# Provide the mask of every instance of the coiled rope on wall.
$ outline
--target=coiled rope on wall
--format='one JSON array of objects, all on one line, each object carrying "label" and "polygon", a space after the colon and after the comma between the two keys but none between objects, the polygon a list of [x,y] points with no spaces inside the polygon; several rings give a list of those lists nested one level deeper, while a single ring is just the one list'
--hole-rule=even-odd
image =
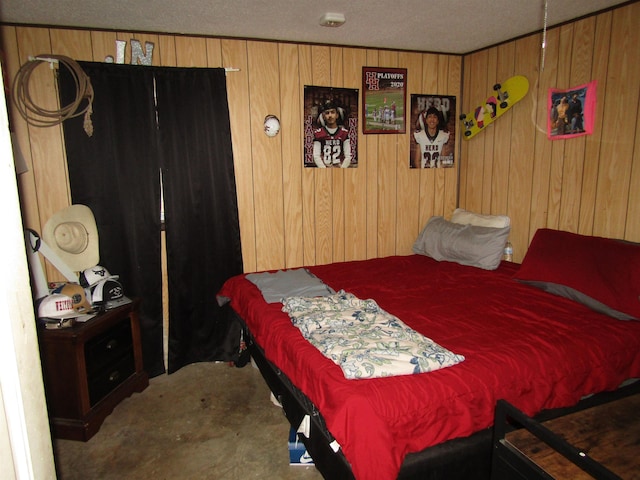
[{"label": "coiled rope on wall", "polygon": [[[91,118],[94,94],[90,79],[75,60],[62,55],[42,54],[35,57],[30,57],[28,62],[21,66],[14,79],[12,90],[12,98],[20,114],[29,124],[40,127],[48,127],[60,124],[67,119],[84,115],[84,122],[83,127],[88,137],[93,135],[93,126]],[[32,97],[29,86],[32,73],[41,63],[48,63],[52,69],[56,63],[64,65],[70,72],[75,83],[76,91],[76,97],[72,102],[55,110],[50,110],[35,104]],[[87,104],[80,108],[85,100]]]}]

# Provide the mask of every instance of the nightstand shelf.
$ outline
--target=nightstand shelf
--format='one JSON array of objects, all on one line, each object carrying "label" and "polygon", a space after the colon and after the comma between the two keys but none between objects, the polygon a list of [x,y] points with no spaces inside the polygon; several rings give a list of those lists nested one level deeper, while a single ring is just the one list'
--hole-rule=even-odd
[{"label": "nightstand shelf", "polygon": [[104,420],[122,400],[135,392],[141,392],[149,385],[148,376],[143,368],[138,311],[140,300],[136,299],[132,303],[103,313],[84,323],[78,323],[69,328],[55,329],[40,329],[38,333],[44,381],[52,433],[54,437],[75,440],[87,441],[98,431]]}]

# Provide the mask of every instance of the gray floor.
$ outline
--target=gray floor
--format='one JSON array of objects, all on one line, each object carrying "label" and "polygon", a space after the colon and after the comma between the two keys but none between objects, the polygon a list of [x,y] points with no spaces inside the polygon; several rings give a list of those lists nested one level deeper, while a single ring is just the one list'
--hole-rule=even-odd
[{"label": "gray floor", "polygon": [[87,442],[54,440],[54,448],[58,472],[60,480],[91,479],[243,479],[321,480],[322,476],[313,466],[290,466],[287,446],[289,425],[281,409],[271,403],[268,389],[258,370],[250,365],[240,369],[221,363],[200,363],[187,366],[172,375],[165,375],[151,379],[147,389],[124,400],[105,421],[97,434]]}]

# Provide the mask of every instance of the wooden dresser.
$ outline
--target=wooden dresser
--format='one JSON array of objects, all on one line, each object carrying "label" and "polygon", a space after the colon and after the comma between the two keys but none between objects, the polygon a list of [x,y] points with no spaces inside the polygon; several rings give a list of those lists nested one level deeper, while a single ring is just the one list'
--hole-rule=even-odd
[{"label": "wooden dresser", "polygon": [[143,368],[138,310],[141,300],[135,299],[132,303],[104,312],[84,323],[77,323],[70,328],[52,329],[39,329],[38,334],[45,389],[53,437],[87,441],[98,431],[104,420],[122,400],[135,392],[141,392],[149,385],[148,376]]}]

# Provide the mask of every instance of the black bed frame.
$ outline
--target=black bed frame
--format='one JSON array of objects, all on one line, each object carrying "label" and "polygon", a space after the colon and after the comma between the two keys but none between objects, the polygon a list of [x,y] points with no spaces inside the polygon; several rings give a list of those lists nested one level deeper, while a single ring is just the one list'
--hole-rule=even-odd
[{"label": "black bed frame", "polygon": [[[248,362],[248,355],[252,357],[271,391],[282,406],[285,416],[295,429],[299,426],[306,414],[310,417],[310,431],[309,438],[299,434],[300,439],[313,459],[315,466],[324,478],[334,480],[350,480],[355,479],[350,466],[341,450],[334,452],[330,445],[334,440],[317,408],[289,379],[277,366],[267,360],[261,347],[256,343],[241,317],[234,312],[236,320],[243,330],[242,334],[247,348],[244,353],[244,361],[239,362],[238,366],[242,366]],[[493,444],[493,426],[469,436],[452,440],[428,448],[422,451],[408,454],[404,459],[397,480],[491,480]],[[541,422],[623,397],[632,392],[640,392],[640,382],[636,382],[612,392],[606,392],[588,397],[572,407],[546,410],[535,416],[534,419]]]}]

